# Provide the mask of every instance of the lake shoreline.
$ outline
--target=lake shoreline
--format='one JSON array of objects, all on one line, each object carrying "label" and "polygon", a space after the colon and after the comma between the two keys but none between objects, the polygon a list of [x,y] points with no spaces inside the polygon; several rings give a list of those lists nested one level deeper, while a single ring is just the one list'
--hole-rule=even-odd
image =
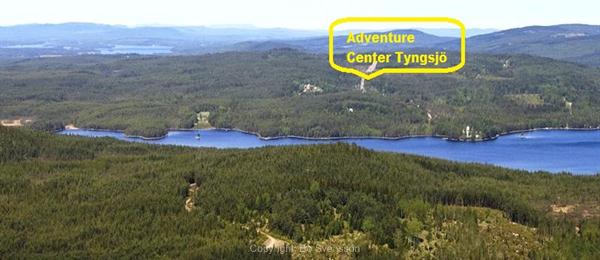
[{"label": "lake shoreline", "polygon": [[211,128],[207,129],[171,129],[165,137],[151,139],[127,136],[122,131],[104,130],[66,130],[56,134],[61,135],[76,135],[93,138],[112,138],[124,141],[161,145],[185,146],[194,148],[247,149],[272,146],[305,145],[330,144],[339,142],[357,145],[374,151],[410,154],[459,162],[489,164],[509,168],[530,171],[546,171],[554,173],[570,173],[587,175],[600,173],[600,164],[597,160],[597,152],[600,147],[600,129],[580,128],[539,128],[526,131],[514,131],[508,132],[496,138],[494,142],[477,142],[453,141],[437,136],[422,135],[418,136],[391,137],[333,137],[327,138],[275,137],[260,138],[254,133],[237,129]]},{"label": "lake shoreline", "polygon": [[[460,142],[473,143],[493,141],[503,136],[527,133],[537,131],[600,131],[600,127],[592,128],[580,128],[558,127],[549,127],[535,128],[520,130],[514,130],[497,134],[496,136],[473,140],[469,139],[450,138],[450,137],[443,135],[407,135],[395,137],[373,136],[353,136],[331,137],[310,137],[294,135],[272,136],[273,137],[263,136],[258,132],[249,131],[236,128],[220,128],[213,127],[200,129],[186,128],[167,128],[168,132],[176,131],[187,132],[202,130],[233,131],[255,136],[261,140],[266,141],[285,139],[293,139],[313,141],[335,141],[352,139],[365,140],[371,139],[374,140],[399,140],[415,138],[437,138],[452,142]],[[128,138],[140,139],[147,141],[160,140],[166,138],[168,134],[157,137],[147,137],[136,135],[124,135]],[[94,131],[102,132],[107,131],[125,133],[125,130],[85,128],[75,128],[79,130]],[[69,129],[63,128],[55,132],[61,132]]]}]

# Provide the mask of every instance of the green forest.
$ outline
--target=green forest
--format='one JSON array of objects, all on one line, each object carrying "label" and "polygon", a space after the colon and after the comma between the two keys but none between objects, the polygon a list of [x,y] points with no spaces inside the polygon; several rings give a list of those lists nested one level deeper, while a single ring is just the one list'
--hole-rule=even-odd
[{"label": "green forest", "polygon": [[[326,55],[308,54],[288,49],[277,49],[263,52],[233,52],[195,56],[152,57],[131,55],[113,56],[82,56],[25,60],[0,63],[0,119],[28,118],[33,120],[31,125],[34,129],[55,130],[70,124],[86,128],[124,130],[127,134],[149,137],[163,136],[169,128],[194,128],[199,112],[209,112],[208,122],[202,127],[235,128],[255,132],[263,136],[295,135],[312,137],[438,135],[459,139],[487,139],[508,131],[547,127],[594,128],[600,126],[600,69],[544,58],[520,55],[468,55],[466,66],[457,73],[444,75],[385,75],[366,82],[362,88],[360,78],[330,69]],[[468,125],[472,130],[469,136],[463,131]]]},{"label": "green forest", "polygon": [[[234,149],[201,149],[128,143],[106,138],[86,138],[54,135],[32,130],[0,127],[0,258],[196,258],[200,259],[305,258],[347,257],[361,259],[419,258],[442,259],[599,259],[600,252],[600,176],[573,176],[569,174],[532,173],[476,164],[463,164],[408,155],[373,152],[354,145],[342,144],[276,147],[244,150]],[[257,253],[250,249],[262,248],[267,239],[266,234],[294,246],[352,246],[353,251],[314,255],[310,252]],[[195,205],[188,211],[185,206],[187,198]],[[198,189],[191,191],[191,183]],[[77,92],[64,92],[68,96]]]}]

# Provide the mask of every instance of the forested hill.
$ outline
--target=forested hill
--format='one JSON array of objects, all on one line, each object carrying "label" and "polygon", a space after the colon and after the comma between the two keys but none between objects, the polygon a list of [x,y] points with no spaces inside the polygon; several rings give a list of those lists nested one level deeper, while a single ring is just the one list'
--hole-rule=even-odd
[{"label": "forested hill", "polygon": [[[572,24],[563,24],[550,26],[530,26],[505,30],[478,35],[467,38],[467,50],[469,54],[475,53],[494,54],[525,54],[552,58],[596,67],[600,66],[600,25]],[[272,48],[287,47],[314,53],[328,53],[328,40],[326,36],[300,39],[285,39],[266,41],[252,41],[233,44],[223,47],[222,50],[252,51],[264,51]],[[440,49],[459,51],[460,47],[457,31],[452,37],[439,37],[418,31],[413,31],[419,41],[413,47],[421,48]],[[335,40],[336,50],[343,51],[345,47],[346,36],[338,36]],[[362,47],[355,47],[354,50],[371,51],[383,51],[390,48],[390,46],[380,45],[376,48]]]},{"label": "forested hill", "polygon": [[[264,51],[271,49],[285,47],[291,48],[310,53],[328,54],[329,40],[328,36],[315,37],[290,39],[285,39],[265,41],[247,41],[225,46],[220,51]],[[433,35],[419,30],[409,29],[411,30],[396,30],[384,32],[376,32],[366,33],[366,35],[385,34],[391,33],[396,34],[412,34],[417,39],[414,43],[402,45],[403,49],[429,49],[441,45],[445,45],[443,49],[459,49],[459,42],[452,41],[458,37],[445,37]],[[348,34],[333,37],[336,53],[343,53],[350,50],[357,52],[367,53],[372,52],[393,52],[398,50],[398,44],[381,44],[371,45],[367,44],[361,45],[347,43]],[[355,31],[358,35],[359,32]]]},{"label": "forested hill", "polygon": [[[154,53],[144,48],[160,48],[155,53],[161,55],[185,55],[211,53],[229,51],[265,51],[276,48],[292,48],[312,53],[326,54],[328,50],[328,37],[326,31],[308,31],[277,28],[258,28],[250,26],[239,27],[135,27],[82,23],[66,23],[64,24],[34,24],[0,27],[0,62],[7,60],[51,56],[76,56],[92,53],[99,54],[115,52]],[[468,53],[503,54],[526,54],[563,60],[596,67],[600,66],[600,25],[561,24],[549,26],[528,26],[472,36],[467,39]],[[420,40],[404,48],[428,48],[452,50],[459,50],[458,29],[404,29],[395,31],[413,33]],[[357,46],[358,50],[367,51],[390,49],[391,45],[381,45],[375,48]],[[340,36],[335,39],[336,50],[343,50],[346,36]],[[468,28],[467,35],[471,32],[490,31],[473,28]]]},{"label": "forested hill", "polygon": [[[209,112],[206,125],[259,132],[263,136],[291,135],[310,136],[397,136],[420,134],[435,134],[468,139],[491,137],[506,131],[539,127],[598,127],[600,123],[600,70],[549,59],[529,56],[505,56],[469,55],[466,66],[457,73],[444,75],[385,75],[366,82],[362,91],[359,78],[332,70],[325,56],[307,54],[287,49],[279,49],[265,52],[247,53],[234,52],[199,56],[173,57],[87,56],[27,60],[0,65],[0,119],[31,118],[36,129],[54,129],[72,123],[80,127],[126,130],[129,135],[161,136],[167,128],[193,128],[199,112]],[[462,134],[467,126],[474,129],[469,137]]]},{"label": "forested hill", "polygon": [[[91,139],[51,135],[27,130],[0,127],[0,235],[0,258],[28,257],[89,258],[140,258],[153,257],[219,259],[244,259],[268,256],[284,259],[290,255],[265,255],[251,252],[251,246],[260,247],[268,234],[295,246],[351,246],[355,250],[347,254],[355,257],[464,258],[598,258],[600,241],[599,176],[578,176],[523,172],[473,164],[460,164],[413,156],[373,152],[348,144],[281,147],[241,150],[196,149],[127,143],[109,139]],[[187,198],[192,198],[189,212],[183,208]],[[198,189],[188,190],[189,183],[195,183]],[[297,250],[291,256],[299,257]]]},{"label": "forested hill", "polygon": [[469,51],[487,53],[521,53],[564,60],[594,66],[600,66],[600,26],[596,25],[570,24],[547,26],[532,26],[501,31],[488,34],[475,36],[468,39]]}]

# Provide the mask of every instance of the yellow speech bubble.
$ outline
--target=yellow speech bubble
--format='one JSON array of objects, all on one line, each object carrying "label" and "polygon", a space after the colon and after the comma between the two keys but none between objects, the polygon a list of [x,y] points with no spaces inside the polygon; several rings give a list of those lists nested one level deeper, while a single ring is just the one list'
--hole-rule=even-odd
[{"label": "yellow speech bubble", "polygon": [[[329,28],[329,62],[332,68],[341,72],[350,73],[358,76],[367,80],[369,80],[381,75],[388,73],[393,74],[405,74],[409,73],[416,74],[420,73],[423,74],[427,73],[430,74],[451,73],[460,69],[465,65],[466,59],[466,29],[463,23],[456,19],[445,17],[346,17],[334,21]],[[336,26],[346,23],[353,23],[351,22],[372,23],[392,23],[396,22],[401,23],[449,23],[455,25],[460,28],[461,35],[460,50],[460,63],[454,66],[445,68],[384,68],[370,73],[366,73],[354,68],[344,67],[336,64],[334,58],[334,30]]]}]

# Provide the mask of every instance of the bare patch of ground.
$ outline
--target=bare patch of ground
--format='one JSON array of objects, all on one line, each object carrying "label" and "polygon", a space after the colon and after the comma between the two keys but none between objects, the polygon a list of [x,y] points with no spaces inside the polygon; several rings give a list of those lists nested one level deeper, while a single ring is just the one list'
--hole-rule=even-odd
[{"label": "bare patch of ground", "polygon": [[554,204],[550,205],[550,212],[554,215],[560,216],[561,215],[568,215],[577,218],[577,217],[582,218],[589,218],[596,217],[600,216],[600,206],[595,203],[589,203],[583,202],[585,203],[569,204]]},{"label": "bare patch of ground", "polygon": [[191,183],[188,188],[188,195],[185,201],[185,202],[184,206],[186,211],[190,212],[195,208],[195,204],[194,199],[195,195],[199,188],[196,183]]},{"label": "bare patch of ground", "polygon": [[65,129],[68,130],[76,130],[80,129],[73,124],[69,124],[65,126]]},{"label": "bare patch of ground", "polygon": [[20,127],[27,123],[31,123],[32,120],[28,119],[16,119],[12,120],[10,119],[6,119],[4,120],[0,120],[0,125],[7,127]]},{"label": "bare patch of ground", "polygon": [[[367,73],[371,73],[376,70],[377,66],[377,62],[376,61],[370,65],[365,71]],[[365,79],[363,78],[361,78],[360,85],[359,84],[358,89],[363,93],[367,92],[366,91],[365,86],[364,88],[365,83]]]},{"label": "bare patch of ground", "polygon": [[209,122],[210,112],[206,111],[202,111],[197,114],[197,122],[195,123],[195,127],[198,128],[208,128],[212,127],[210,123]]},{"label": "bare patch of ground", "polygon": [[553,213],[562,214],[567,214],[573,212],[576,207],[576,205],[571,205],[559,206],[555,204],[553,204],[550,206]]},{"label": "bare patch of ground", "polygon": [[258,230],[258,232],[267,238],[263,243],[263,246],[267,249],[274,250],[272,249],[278,250],[282,250],[286,247],[287,243],[284,241],[280,239],[275,238],[267,233],[261,230]]}]

